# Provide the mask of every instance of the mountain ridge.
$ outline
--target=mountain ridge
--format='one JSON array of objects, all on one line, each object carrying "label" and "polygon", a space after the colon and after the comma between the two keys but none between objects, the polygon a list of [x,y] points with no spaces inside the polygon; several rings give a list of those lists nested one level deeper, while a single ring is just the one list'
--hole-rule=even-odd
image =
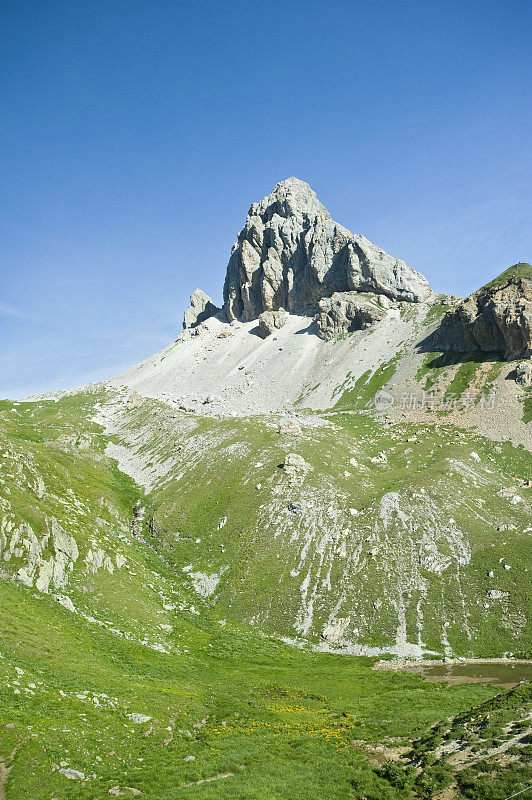
[{"label": "mountain ridge", "polygon": [[[165,800],[194,793],[210,799],[287,798],[372,800],[439,797],[452,780],[469,796],[492,789],[494,773],[501,781],[501,798],[523,788],[530,733],[530,683],[506,694],[492,686],[426,683],[420,675],[372,669],[378,657],[398,667],[427,660],[502,659],[517,670],[532,653],[530,590],[532,494],[531,466],[532,360],[499,352],[438,350],[434,340],[444,321],[475,301],[428,293],[416,300],[391,298],[382,290],[410,274],[386,254],[357,272],[347,254],[353,235],[335,224],[306,188],[303,208],[293,208],[291,191],[278,207],[269,199],[247,219],[260,219],[266,239],[288,226],[295,235],[276,250],[281,271],[268,272],[269,251],[255,250],[257,269],[240,277],[249,319],[231,319],[200,290],[193,293],[181,335],[160,352],[109,381],[21,401],[0,401],[0,796],[12,800],[140,795]],[[330,229],[334,242],[316,274],[302,239]],[[233,255],[233,265],[254,235],[250,223]],[[518,294],[506,299],[512,312],[527,300]],[[281,294],[290,270],[297,292]],[[514,293],[523,269],[508,276]],[[272,273],[283,279],[271,294]],[[371,283],[347,284],[358,274]]]}]

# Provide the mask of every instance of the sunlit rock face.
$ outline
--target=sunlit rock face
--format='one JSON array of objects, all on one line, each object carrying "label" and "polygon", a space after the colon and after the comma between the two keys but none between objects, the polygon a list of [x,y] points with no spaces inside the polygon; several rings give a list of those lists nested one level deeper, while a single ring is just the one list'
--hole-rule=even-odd
[{"label": "sunlit rock face", "polygon": [[461,352],[481,351],[499,353],[507,358],[528,357],[532,355],[532,281],[520,276],[520,272],[526,274],[527,264],[513,266],[502,277],[512,270],[516,273],[505,280],[496,279],[495,283],[481,288],[445,315],[438,330],[434,333],[434,343],[439,349]]},{"label": "sunlit rock face", "polygon": [[251,206],[244,226],[233,248],[227,270],[224,288],[224,309],[228,319],[254,320],[264,311],[284,309],[297,314],[315,315],[320,313],[319,301],[336,293],[351,292],[369,292],[386,296],[393,300],[412,302],[423,301],[430,293],[427,280],[400,260],[391,256],[361,235],[356,235],[334,221],[308,184],[296,178],[290,178],[277,184],[272,193]]},{"label": "sunlit rock face", "polygon": [[202,322],[218,313],[220,309],[216,307],[209,296],[201,289],[197,288],[190,297],[190,305],[184,313],[183,328],[185,330],[197,327]]}]

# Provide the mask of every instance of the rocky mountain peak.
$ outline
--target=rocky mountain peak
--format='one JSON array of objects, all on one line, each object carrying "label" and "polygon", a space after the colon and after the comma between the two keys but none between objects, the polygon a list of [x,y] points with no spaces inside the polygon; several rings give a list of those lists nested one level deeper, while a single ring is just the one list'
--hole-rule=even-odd
[{"label": "rocky mountain peak", "polygon": [[320,301],[337,293],[358,292],[382,295],[394,301],[420,302],[430,294],[428,283],[424,277],[362,236],[353,233],[334,221],[309,185],[294,176],[277,184],[272,192],[257,203],[251,205],[245,224],[233,247],[227,270],[224,288],[224,310],[228,320],[239,319],[246,321],[257,319],[263,312],[283,309],[296,314],[315,316],[321,314]]},{"label": "rocky mountain peak", "polygon": [[283,181],[277,183],[273,191],[259,202],[252,204],[248,213],[248,218],[258,216],[265,225],[275,215],[284,218],[294,217],[308,225],[318,219],[330,219],[330,215],[326,208],[319,201],[316,194],[312,189],[309,184],[295,177],[291,177]]}]

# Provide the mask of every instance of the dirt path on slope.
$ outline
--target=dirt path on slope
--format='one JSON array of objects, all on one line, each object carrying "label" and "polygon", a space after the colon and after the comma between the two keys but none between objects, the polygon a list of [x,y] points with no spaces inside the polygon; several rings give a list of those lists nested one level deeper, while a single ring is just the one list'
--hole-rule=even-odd
[{"label": "dirt path on slope", "polygon": [[6,800],[6,788],[10,773],[14,765],[15,758],[18,751],[22,746],[30,737],[26,737],[21,739],[12,751],[8,759],[0,758],[0,800]]},{"label": "dirt path on slope", "polygon": [[0,757],[0,800],[6,800],[5,787],[10,773],[11,767],[8,768],[3,760]]}]

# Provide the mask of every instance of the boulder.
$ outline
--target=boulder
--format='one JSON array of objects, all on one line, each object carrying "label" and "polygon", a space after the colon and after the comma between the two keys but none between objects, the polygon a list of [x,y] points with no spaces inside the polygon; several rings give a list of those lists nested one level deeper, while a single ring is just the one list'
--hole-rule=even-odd
[{"label": "boulder", "polygon": [[386,312],[371,296],[354,292],[336,292],[330,297],[322,298],[319,303],[319,313],[316,320],[317,333],[324,339],[329,339],[369,327],[373,323],[380,320],[385,316]]},{"label": "boulder", "polygon": [[147,715],[135,713],[131,713],[126,716],[135,724],[143,724],[150,721],[152,717]]},{"label": "boulder", "polygon": [[283,465],[285,470],[306,470],[310,469],[310,466],[304,459],[301,455],[293,452],[291,452],[286,455],[284,465]]},{"label": "boulder", "polygon": [[142,405],[144,398],[135,390],[133,390],[126,400],[126,406],[128,410],[136,408]]},{"label": "boulder", "polygon": [[257,319],[263,312],[284,309],[291,313],[313,316],[320,312],[319,301],[338,292],[368,292],[407,302],[417,302],[429,297],[430,291],[427,280],[400,260],[391,256],[362,236],[354,234],[334,221],[307,183],[292,177],[277,184],[272,193],[251,206],[244,226],[231,252],[224,287],[224,310],[229,321],[236,319],[247,321]]},{"label": "boulder", "polygon": [[283,467],[284,470],[290,478],[293,483],[301,483],[304,479],[308,472],[312,469],[311,465],[306,462],[302,456],[293,452],[291,452],[286,455]]},{"label": "boulder", "polygon": [[283,435],[296,436],[302,436],[302,431],[301,427],[298,422],[294,419],[288,419],[282,421],[279,425],[279,434]]},{"label": "boulder", "polygon": [[277,311],[266,311],[261,313],[258,318],[258,333],[261,338],[267,338],[272,333],[286,324],[288,317],[284,310],[279,310]]},{"label": "boulder", "polygon": [[515,379],[517,384],[524,387],[528,387],[532,386],[532,360],[528,360],[519,363],[516,368],[515,373]]},{"label": "boulder", "polygon": [[71,780],[82,780],[85,778],[85,774],[83,772],[70,768],[59,768],[59,772],[67,778]]},{"label": "boulder", "polygon": [[351,621],[351,617],[349,616],[344,618],[339,618],[327,623],[324,627],[321,633],[321,637],[330,644],[336,644],[343,639]]}]

